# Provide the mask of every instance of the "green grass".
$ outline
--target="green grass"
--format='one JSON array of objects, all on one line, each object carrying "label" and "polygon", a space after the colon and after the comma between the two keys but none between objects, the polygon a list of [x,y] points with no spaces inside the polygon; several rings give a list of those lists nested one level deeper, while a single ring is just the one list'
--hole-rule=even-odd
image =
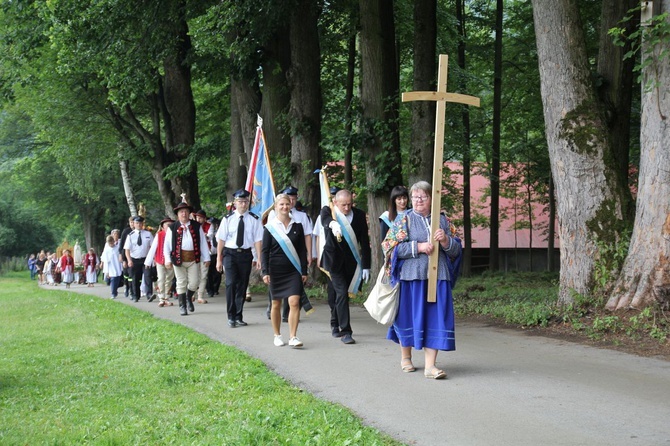
[{"label": "green grass", "polygon": [[561,310],[557,305],[558,281],[558,274],[548,273],[513,273],[509,274],[490,274],[467,278],[460,278],[454,291],[454,303],[456,313],[461,315],[480,314],[493,317],[518,326],[545,326],[560,314]]},{"label": "green grass", "polygon": [[21,274],[11,273],[1,278],[0,301],[3,309],[0,366],[0,445],[31,444],[65,445],[78,444],[124,445],[135,444],[171,444],[218,445],[227,444],[302,445],[400,445],[371,427],[366,427],[347,408],[320,400],[298,389],[268,370],[263,363],[231,347],[221,344],[178,324],[158,319],[149,314],[115,302],[81,294],[40,289]]}]

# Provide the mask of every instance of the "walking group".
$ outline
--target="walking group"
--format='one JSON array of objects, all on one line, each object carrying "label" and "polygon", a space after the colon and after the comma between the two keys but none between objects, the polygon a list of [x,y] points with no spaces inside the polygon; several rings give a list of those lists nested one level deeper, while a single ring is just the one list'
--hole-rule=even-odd
[{"label": "walking group", "polygon": [[[269,290],[267,315],[271,322],[274,346],[299,348],[304,345],[298,334],[301,311],[314,311],[305,291],[309,268],[313,262],[326,274],[331,334],[345,345],[356,344],[350,316],[349,298],[361,290],[362,284],[370,279],[371,250],[367,215],[354,206],[354,196],[348,189],[330,188],[331,203],[321,209],[313,226],[307,214],[298,209],[298,190],[290,185],[275,197],[274,208],[264,224],[259,216],[249,212],[250,192],[242,189],[234,192],[231,212],[220,221],[209,218],[203,210],[196,211],[184,200],[173,209],[178,220],[162,219],[155,235],[144,228],[144,217],[134,216],[125,231],[113,230],[100,257],[100,266],[111,289],[111,297],[116,299],[120,287],[125,285],[125,295],[136,302],[145,298],[150,302],[157,299],[160,307],[172,306],[171,298],[176,297],[180,314],[184,316],[195,312],[195,304],[207,304],[206,296],[218,294],[221,278],[225,275],[227,325],[231,328],[248,326],[243,317],[251,272],[258,271]],[[448,374],[436,366],[437,352],[455,350],[455,329],[452,290],[457,275],[462,249],[454,227],[444,213],[438,212],[439,228],[431,234],[431,184],[421,180],[408,189],[399,185],[392,190],[387,211],[379,217],[385,272],[391,283],[399,287],[397,316],[385,336],[400,346],[400,371],[407,373],[416,371],[412,356],[413,350],[424,350],[424,377],[431,379],[444,379]],[[428,273],[429,255],[439,249],[436,296],[428,297]],[[68,271],[72,264],[65,255],[59,261],[60,271]],[[288,323],[288,338],[282,334],[282,322]]]},{"label": "walking group", "polygon": [[63,284],[69,289],[72,283],[85,283],[88,287],[92,287],[98,280],[98,276],[100,269],[100,260],[92,248],[83,256],[77,254],[79,247],[76,243],[74,251],[68,248],[59,248],[54,252],[41,250],[39,254],[30,254],[28,261],[28,265],[31,280],[37,280],[40,285],[49,285],[56,286]]}]

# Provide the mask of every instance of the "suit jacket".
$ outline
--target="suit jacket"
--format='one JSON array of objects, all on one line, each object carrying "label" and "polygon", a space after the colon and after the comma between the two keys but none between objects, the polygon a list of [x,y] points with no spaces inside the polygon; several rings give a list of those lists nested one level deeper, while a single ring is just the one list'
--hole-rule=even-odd
[{"label": "suit jacket", "polygon": [[[344,270],[348,264],[350,270],[353,264],[355,267],[355,257],[344,237],[338,242],[337,237],[333,235],[329,225],[333,220],[331,208],[328,206],[324,206],[320,213],[321,220],[325,237],[325,244],[322,256],[322,266],[326,271],[333,272],[339,272]],[[352,208],[353,216],[351,224],[353,230],[359,243],[361,258],[361,269],[370,269],[371,259],[371,251],[367,220],[365,212],[356,208]]]}]

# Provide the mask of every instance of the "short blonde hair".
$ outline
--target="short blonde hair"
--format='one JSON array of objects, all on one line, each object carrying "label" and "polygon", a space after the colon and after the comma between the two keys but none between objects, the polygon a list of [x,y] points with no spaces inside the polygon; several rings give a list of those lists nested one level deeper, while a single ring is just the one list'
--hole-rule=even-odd
[{"label": "short blonde hair", "polygon": [[279,200],[284,199],[290,202],[291,202],[291,200],[290,196],[284,193],[279,193],[281,194],[276,195],[275,200],[275,205],[278,201],[279,203]]}]

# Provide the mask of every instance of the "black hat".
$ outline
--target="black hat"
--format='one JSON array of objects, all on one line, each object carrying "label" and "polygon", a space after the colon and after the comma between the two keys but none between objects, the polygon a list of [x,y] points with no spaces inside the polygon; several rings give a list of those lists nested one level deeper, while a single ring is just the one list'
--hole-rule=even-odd
[{"label": "black hat", "polygon": [[173,224],[174,220],[168,217],[167,217],[160,221],[159,227],[162,227],[164,223],[168,222]]},{"label": "black hat", "polygon": [[206,213],[205,211],[201,209],[202,210],[198,210],[195,214],[196,217],[198,217],[198,216],[206,219],[207,217]]},{"label": "black hat", "polygon": [[237,199],[238,198],[248,198],[250,195],[251,194],[247,191],[243,189],[239,189],[233,194],[233,198]]},{"label": "black hat", "polygon": [[141,216],[138,215],[133,218],[133,221],[138,222],[144,222],[145,219]]},{"label": "black hat", "polygon": [[292,196],[297,196],[298,194],[298,189],[292,186],[288,186],[288,187],[281,191],[281,193]]},{"label": "black hat", "polygon": [[177,213],[182,209],[188,209],[189,213],[193,212],[193,208],[186,202],[186,199],[185,194],[182,194],[182,201],[174,208],[173,209],[175,213]]},{"label": "black hat", "polygon": [[331,186],[329,190],[331,196],[333,196],[337,194],[341,189],[342,191],[342,189],[336,186]]}]

